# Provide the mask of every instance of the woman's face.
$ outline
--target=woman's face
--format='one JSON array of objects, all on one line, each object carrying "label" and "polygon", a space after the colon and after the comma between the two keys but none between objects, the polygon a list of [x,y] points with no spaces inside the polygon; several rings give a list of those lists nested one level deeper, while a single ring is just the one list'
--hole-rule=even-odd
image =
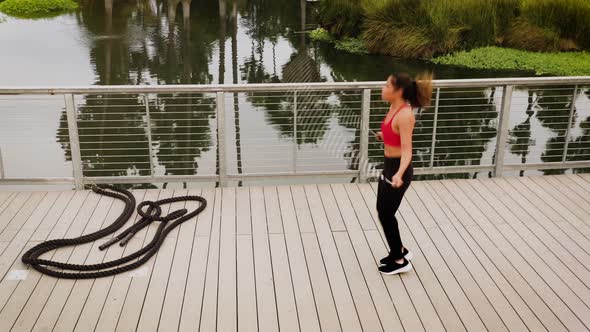
[{"label": "woman's face", "polygon": [[386,101],[391,102],[402,97],[403,89],[399,88],[396,88],[394,84],[393,85],[395,78],[393,77],[389,77],[382,89],[382,100]]}]

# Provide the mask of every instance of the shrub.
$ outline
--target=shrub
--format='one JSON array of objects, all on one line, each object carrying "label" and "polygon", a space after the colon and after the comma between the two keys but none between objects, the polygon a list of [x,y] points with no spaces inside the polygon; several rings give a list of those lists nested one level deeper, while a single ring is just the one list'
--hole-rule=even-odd
[{"label": "shrub", "polygon": [[328,31],[323,28],[318,28],[308,33],[309,34],[311,39],[316,41],[331,42],[333,41],[333,38]]}]

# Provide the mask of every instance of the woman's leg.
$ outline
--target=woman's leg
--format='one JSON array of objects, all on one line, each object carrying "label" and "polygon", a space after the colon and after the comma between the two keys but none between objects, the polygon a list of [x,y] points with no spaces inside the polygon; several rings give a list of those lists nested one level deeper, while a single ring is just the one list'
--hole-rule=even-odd
[{"label": "woman's leg", "polygon": [[[399,229],[398,221],[395,215],[402,201],[403,197],[411,182],[413,175],[413,170],[410,166],[406,171],[403,177],[404,184],[399,188],[393,188],[390,184],[383,180],[379,182],[378,186],[377,209],[379,218],[390,249],[390,259],[398,260],[403,258],[402,250],[403,246]],[[394,164],[394,168],[384,170],[384,174],[389,180],[397,168]]]}]

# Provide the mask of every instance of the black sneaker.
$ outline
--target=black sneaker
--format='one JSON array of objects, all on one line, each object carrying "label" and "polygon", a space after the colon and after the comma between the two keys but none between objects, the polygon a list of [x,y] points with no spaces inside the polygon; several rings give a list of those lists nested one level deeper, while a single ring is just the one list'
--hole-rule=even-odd
[{"label": "black sneaker", "polygon": [[[403,257],[407,260],[411,260],[413,259],[413,255],[408,249],[404,247],[402,253]],[[381,259],[380,262],[381,265],[385,265],[395,261],[390,257],[392,256],[388,256],[386,257]]]},{"label": "black sneaker", "polygon": [[395,262],[395,261],[390,264],[385,265],[378,267],[379,271],[383,274],[389,275],[393,275],[410,271],[413,268],[411,262],[406,259],[404,259],[403,263],[399,264]]}]

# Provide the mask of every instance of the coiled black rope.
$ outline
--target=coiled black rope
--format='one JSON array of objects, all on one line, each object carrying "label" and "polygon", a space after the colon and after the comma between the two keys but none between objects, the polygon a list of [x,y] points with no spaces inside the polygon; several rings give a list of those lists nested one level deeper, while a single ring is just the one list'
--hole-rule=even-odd
[{"label": "coiled black rope", "polygon": [[[125,204],[125,208],[119,217],[109,226],[96,232],[75,238],[50,240],[39,244],[27,251],[22,257],[22,262],[30,265],[39,272],[59,278],[74,279],[88,279],[105,277],[122,273],[137,268],[149,260],[159,249],[168,233],[182,223],[196,216],[205,209],[207,202],[202,196],[184,196],[165,199],[154,202],[150,201],[144,201],[138,205],[137,212],[142,217],[139,221],[109,241],[98,247],[102,251],[120,240],[120,245],[124,246],[134,234],[154,221],[159,221],[160,224],[153,239],[143,248],[127,256],[111,261],[98,264],[86,265],[71,264],[37,258],[45,253],[62,247],[82,244],[95,241],[116,231],[124,225],[130,218],[136,205],[136,201],[132,193],[127,190],[105,185],[101,185],[91,188],[96,193],[122,200]],[[166,216],[161,216],[161,205],[182,201],[200,201],[200,206],[189,214],[185,208],[170,213]],[[50,267],[73,271],[93,271],[91,272],[64,272],[48,268]],[[122,265],[140,257],[133,263]],[[142,210],[147,206],[147,211]]]}]

